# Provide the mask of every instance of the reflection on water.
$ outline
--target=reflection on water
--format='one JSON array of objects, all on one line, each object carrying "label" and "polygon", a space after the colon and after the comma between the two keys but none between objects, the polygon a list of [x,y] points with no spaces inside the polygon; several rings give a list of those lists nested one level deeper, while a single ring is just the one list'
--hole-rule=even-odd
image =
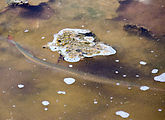
[{"label": "reflection on water", "polygon": [[[103,84],[94,82],[90,82],[64,73],[32,63],[31,61],[27,59],[13,46],[8,44],[5,40],[1,40],[0,45],[0,77],[0,119],[5,120],[54,120],[59,119],[68,120],[98,120],[102,119],[106,120],[115,119],[122,120],[123,118],[114,114],[118,111],[124,111],[130,114],[127,120],[144,120],[148,119],[153,120],[164,120],[165,116],[165,101],[164,92],[151,90],[143,91],[137,88],[131,87],[124,87],[116,85]],[[51,16],[46,19],[29,17],[31,18],[19,16],[18,9],[9,10],[0,15],[0,35],[5,37],[9,34],[13,36],[15,41],[19,43],[31,53],[42,59],[55,63],[57,63],[59,55],[42,48],[42,46],[53,39],[53,34],[64,28],[78,28],[89,29],[93,31],[101,41],[109,44],[117,50],[117,54],[113,56],[96,57],[92,58],[87,58],[77,63],[72,63],[74,69],[75,69],[111,79],[130,82],[157,88],[165,89],[164,83],[155,82],[153,78],[157,75],[159,75],[165,71],[164,53],[165,49],[164,44],[156,40],[151,40],[143,36],[139,36],[134,34],[130,34],[123,30],[124,23],[121,21],[110,20],[118,16],[116,12],[119,6],[118,0],[98,0],[94,1],[70,0],[55,0],[47,3],[53,13],[51,11]],[[68,77],[74,77],[76,80],[75,84],[69,85],[64,82],[64,78]],[[71,64],[61,60],[59,64],[67,67]],[[43,106],[41,102],[46,100],[51,103],[47,106]],[[156,68],[160,71],[154,75],[151,71]],[[141,65],[139,61],[145,61],[147,65]],[[58,91],[65,91],[67,94],[59,94]],[[17,84],[23,84],[24,88],[19,88]],[[50,11],[45,10],[46,14],[50,13]],[[20,7],[19,11],[23,11]],[[28,30],[28,32],[23,31]]]}]

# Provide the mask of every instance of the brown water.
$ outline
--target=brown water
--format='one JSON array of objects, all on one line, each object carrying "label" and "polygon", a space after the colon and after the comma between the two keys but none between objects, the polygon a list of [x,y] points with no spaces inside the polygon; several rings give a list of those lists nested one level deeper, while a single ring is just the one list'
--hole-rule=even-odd
[{"label": "brown water", "polygon": [[[81,79],[77,77],[75,83],[71,85],[67,85],[63,80],[67,77],[73,77],[60,72],[37,65],[27,59],[13,46],[4,41],[0,41],[0,78],[0,120],[56,120],[60,119],[65,120],[121,120],[125,119],[115,114],[119,110],[125,111],[131,115],[125,120],[165,120],[165,93],[160,91],[143,91],[137,88],[131,88],[104,84],[91,82]],[[86,0],[85,2],[82,0],[57,0],[48,4],[50,8],[48,11],[45,7],[45,13],[37,17],[25,16],[20,15],[21,8],[9,10],[0,15],[0,35],[6,38],[8,34],[13,36],[15,41],[16,41],[33,54],[42,59],[46,58],[47,61],[57,63],[59,55],[41,47],[53,39],[53,35],[63,28],[83,28],[92,30],[98,37],[102,41],[109,44],[117,50],[117,55],[105,57],[97,57],[85,59],[77,63],[68,63],[64,61],[60,61],[58,64],[68,67],[69,64],[72,64],[74,69],[77,69],[111,79],[131,82],[157,88],[165,89],[164,83],[155,82],[153,78],[155,76],[165,72],[165,54],[164,56],[165,46],[160,41],[152,40],[136,35],[130,34],[124,31],[123,28],[124,23],[120,21],[111,20],[119,15],[115,12],[119,6],[118,0],[98,0],[94,1]],[[44,100],[48,100],[50,103],[48,106],[48,111],[43,110],[45,107],[40,103]],[[159,69],[158,74],[152,74],[151,70],[155,68]],[[143,66],[138,63],[141,61],[146,61],[147,65]],[[21,89],[16,85],[24,83],[25,87]],[[59,91],[66,91],[65,95],[56,93]],[[114,61],[117,59],[121,61],[118,63]],[[2,1],[1,8],[5,5]],[[24,32],[27,28],[29,32]],[[115,74],[116,69],[119,73]],[[138,78],[135,76],[137,75],[141,76]],[[41,39],[44,35],[45,39]],[[97,104],[93,103],[97,100]],[[159,108],[163,111],[158,111]],[[44,16],[46,14],[51,16]],[[122,75],[128,75],[125,77]]]}]

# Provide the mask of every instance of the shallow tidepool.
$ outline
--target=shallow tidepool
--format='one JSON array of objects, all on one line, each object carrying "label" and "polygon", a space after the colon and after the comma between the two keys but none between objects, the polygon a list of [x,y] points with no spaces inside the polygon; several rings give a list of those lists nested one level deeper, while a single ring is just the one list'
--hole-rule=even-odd
[{"label": "shallow tidepool", "polygon": [[[88,0],[85,2],[81,0],[57,0],[55,1],[47,4],[56,12],[48,19],[24,18],[18,14],[14,14],[9,11],[0,15],[0,35],[4,37],[11,34],[15,40],[31,53],[40,58],[46,61],[57,63],[59,57],[58,53],[51,52],[47,49],[43,49],[42,46],[48,42],[53,40],[53,35],[63,28],[74,28],[89,29],[93,31],[101,41],[110,45],[117,50],[117,54],[110,56],[101,56],[90,58],[86,58],[78,63],[70,63],[61,60],[58,64],[70,68],[71,64],[73,69],[76,69],[102,77],[102,81],[104,81],[103,77],[113,80],[125,81],[140,85],[139,87],[125,87],[118,83],[115,85],[98,83],[81,79],[78,77],[70,75],[48,68],[36,64],[27,59],[13,46],[9,44],[4,40],[0,40],[0,78],[0,119],[5,120],[9,119],[20,120],[53,120],[57,119],[68,120],[108,120],[113,119],[124,120],[121,116],[116,115],[116,111],[123,111],[127,113],[128,118],[124,118],[127,120],[131,119],[136,120],[164,120],[165,116],[165,95],[164,91],[153,91],[151,88],[165,89],[165,83],[155,82],[153,78],[165,72],[165,53],[164,55],[165,48],[161,41],[153,40],[140,36],[134,34],[130,34],[123,30],[124,21],[116,21],[112,18],[118,17],[116,11],[119,6],[118,0],[100,0],[92,1]],[[73,84],[66,84],[64,80],[66,78],[74,78],[75,80]],[[148,90],[144,91],[139,88],[142,86],[149,86]],[[150,72],[155,68],[159,70],[158,73],[154,73]],[[147,63],[146,65],[141,65],[139,61],[143,61]],[[46,106],[41,102],[46,101]],[[19,88],[18,84],[24,87]],[[13,11],[17,13],[19,11]]]}]

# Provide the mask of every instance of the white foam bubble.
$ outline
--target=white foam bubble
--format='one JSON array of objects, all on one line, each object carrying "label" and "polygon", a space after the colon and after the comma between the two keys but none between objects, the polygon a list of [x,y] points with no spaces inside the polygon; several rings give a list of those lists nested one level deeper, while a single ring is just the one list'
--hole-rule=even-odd
[{"label": "white foam bubble", "polygon": [[121,85],[119,84],[121,83],[116,83],[117,86]]},{"label": "white foam bubble", "polygon": [[124,77],[128,76],[124,74],[123,77]]},{"label": "white foam bubble", "polygon": [[43,58],[43,61],[46,61],[46,58]]},{"label": "white foam bubble", "polygon": [[142,86],[141,85],[140,90],[144,91],[149,90],[150,87],[146,86]]},{"label": "white foam bubble", "polygon": [[116,70],[115,73],[118,74],[120,72]]},{"label": "white foam bubble", "polygon": [[12,105],[13,108],[17,107],[15,106],[17,105]]},{"label": "white foam bubble", "polygon": [[154,69],[150,72],[154,74],[157,73],[158,73],[158,69]]},{"label": "white foam bubble", "polygon": [[49,105],[50,103],[50,102],[45,100],[41,102],[43,103],[42,104],[45,106]]},{"label": "white foam bubble", "polygon": [[118,58],[116,61],[115,59],[115,62],[119,62]]},{"label": "white foam bubble", "polygon": [[44,108],[45,111],[48,111],[48,108]]},{"label": "white foam bubble", "polygon": [[133,89],[131,88],[133,87],[128,87],[129,90]]},{"label": "white foam bubble", "polygon": [[18,88],[21,88],[19,89],[24,88],[24,85],[22,84],[18,84]]},{"label": "white foam bubble", "polygon": [[158,109],[159,112],[163,111],[161,110],[163,109]]},{"label": "white foam bubble", "polygon": [[142,61],[138,62],[142,65],[146,65],[148,63],[144,61]]},{"label": "white foam bubble", "polygon": [[71,58],[67,56],[63,58],[65,59],[64,60],[68,62],[76,62],[80,61],[81,57],[80,59],[78,56],[74,58]]},{"label": "white foam bubble", "polygon": [[75,81],[75,79],[73,78],[64,78],[64,82],[67,84],[73,84]]},{"label": "white foam bubble", "polygon": [[59,91],[56,93],[61,94],[66,94],[66,92],[64,91]]},{"label": "white foam bubble", "polygon": [[137,73],[136,76],[138,79],[140,77]]},{"label": "white foam bubble", "polygon": [[26,33],[30,31],[27,29],[23,31]]},{"label": "white foam bubble", "polygon": [[156,76],[155,75],[154,80],[160,82],[165,82],[165,73],[160,74],[162,75]]},{"label": "white foam bubble", "polygon": [[73,65],[69,65],[69,67],[73,67]]},{"label": "white foam bubble", "polygon": [[41,39],[45,39],[44,35],[42,38],[41,36]]},{"label": "white foam bubble", "polygon": [[121,116],[123,118],[128,118],[129,117],[129,113],[122,111],[117,111],[116,114],[117,115]]},{"label": "white foam bubble", "polygon": [[95,98],[94,100],[94,104],[98,104],[98,102]]}]

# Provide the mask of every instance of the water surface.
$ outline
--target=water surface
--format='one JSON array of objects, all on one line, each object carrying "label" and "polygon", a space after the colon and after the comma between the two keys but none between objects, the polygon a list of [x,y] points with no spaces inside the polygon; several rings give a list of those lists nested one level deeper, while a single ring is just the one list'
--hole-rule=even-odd
[{"label": "water surface", "polygon": [[[151,90],[143,91],[138,88],[113,85],[91,82],[48,68],[33,63],[27,59],[13,46],[4,41],[0,40],[0,77],[1,75],[0,84],[0,119],[5,120],[55,120],[59,119],[66,120],[101,120],[109,120],[113,119],[122,120],[125,119],[115,114],[118,111],[123,110],[131,115],[125,120],[144,120],[148,119],[153,120],[164,120],[165,116],[165,96],[164,92]],[[61,60],[59,64],[67,67],[72,64],[74,69],[75,69],[111,79],[131,82],[137,84],[164,89],[165,83],[154,82],[154,76],[159,75],[165,72],[165,56],[164,54],[165,48],[163,43],[159,41],[147,38],[147,37],[129,33],[123,30],[124,21],[115,21],[115,18],[119,16],[117,10],[120,5],[117,0],[98,0],[94,1],[86,0],[85,2],[82,0],[57,0],[54,2],[48,2],[43,15],[30,17],[20,14],[21,8],[11,9],[0,15],[0,35],[4,37],[8,35],[12,35],[15,41],[22,45],[27,50],[36,56],[50,62],[57,63],[59,55],[47,49],[43,49],[42,46],[48,42],[53,40],[53,35],[62,29],[67,28],[79,28],[92,30],[101,41],[110,45],[117,50],[117,54],[112,56],[103,56],[85,59],[77,63],[69,63]],[[73,85],[67,85],[63,80],[67,77],[73,77],[77,80]],[[47,111],[44,110],[45,106],[40,103],[44,100],[51,102],[47,107]],[[155,68],[159,69],[158,74],[152,74],[151,70]],[[138,63],[142,60],[148,63],[144,66]],[[18,88],[18,84],[25,84],[23,89]],[[56,93],[59,91],[66,91],[65,95]],[[48,18],[45,14],[51,15]],[[42,14],[40,10],[38,14]],[[28,29],[28,33],[24,31]],[[45,40],[41,38],[45,36]],[[119,62],[114,61],[119,59]]]}]

